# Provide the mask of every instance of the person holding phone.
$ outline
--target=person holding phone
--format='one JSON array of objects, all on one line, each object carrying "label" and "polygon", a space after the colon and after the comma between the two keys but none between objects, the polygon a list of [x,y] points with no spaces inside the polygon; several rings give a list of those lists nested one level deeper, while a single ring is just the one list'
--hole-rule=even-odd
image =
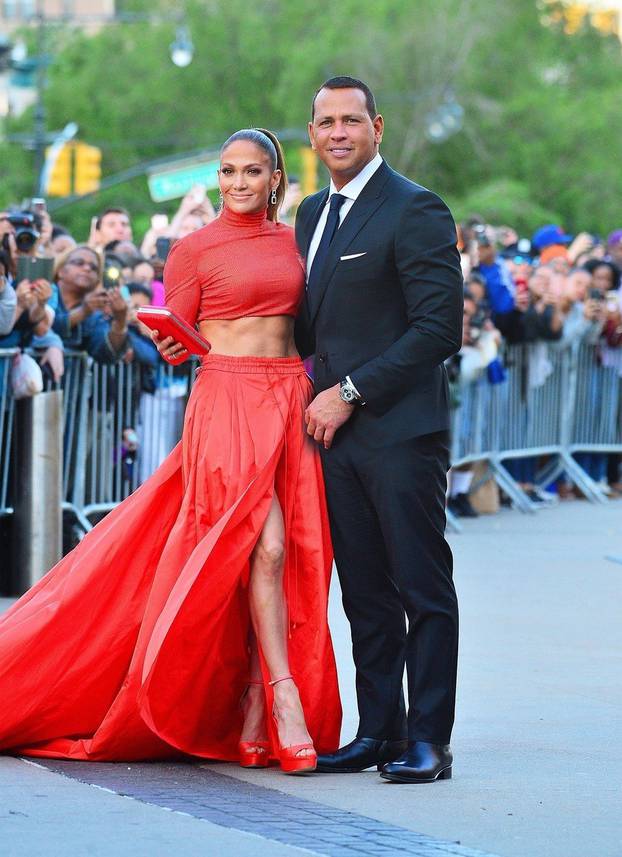
[{"label": "person holding phone", "polygon": [[56,292],[52,303],[55,310],[53,329],[62,339],[66,347],[86,350],[97,362],[112,363],[122,358],[129,346],[127,321],[128,307],[119,287],[105,289],[102,284],[103,266],[101,255],[87,244],[80,244],[70,249],[57,258],[54,269],[55,273]]},{"label": "person holding phone", "polygon": [[[31,344],[33,337],[45,335],[49,330],[54,318],[53,310],[49,302],[52,295],[52,289],[43,264],[48,260],[36,259],[22,255],[18,252],[13,231],[6,231],[6,246],[2,248],[2,261],[0,266],[4,283],[2,303],[5,307],[12,306],[12,317],[5,309],[4,316],[4,323],[0,329],[4,329],[5,333],[0,339],[0,347],[6,348],[13,347],[23,348]],[[27,267],[21,263],[33,263]]]},{"label": "person holding phone", "polygon": [[[264,767],[276,760],[287,774],[314,771],[318,752],[332,752],[338,745],[341,715],[335,664],[327,622],[327,603],[332,554],[321,467],[316,446],[305,430],[304,414],[313,389],[294,344],[294,320],[304,292],[304,274],[292,229],[277,220],[287,182],[279,141],[268,131],[246,128],[232,135],[222,147],[219,178],[224,207],[216,220],[173,245],[164,273],[167,307],[212,345],[201,361],[186,410],[182,440],[152,477],[94,528],[69,555],[0,619],[0,749],[21,754],[97,760],[158,759],[187,755],[235,761],[245,767]],[[82,246],[63,261],[58,277],[65,284],[73,267],[87,273],[88,252]],[[152,333],[162,357],[176,362],[185,355],[182,343]]]}]

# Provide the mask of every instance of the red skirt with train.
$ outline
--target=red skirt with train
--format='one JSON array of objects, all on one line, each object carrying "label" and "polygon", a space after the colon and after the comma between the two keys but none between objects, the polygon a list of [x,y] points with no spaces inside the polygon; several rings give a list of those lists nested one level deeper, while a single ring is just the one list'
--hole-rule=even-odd
[{"label": "red skirt with train", "polygon": [[[308,727],[318,751],[330,751],[338,745],[341,716],[335,664],[327,622],[327,598],[332,557],[320,462],[312,440],[305,433],[303,416],[312,388],[299,358],[241,358],[210,355],[204,359],[188,403],[182,440],[152,477],[97,525],[82,542],[0,618],[0,751],[26,755],[95,760],[161,759],[185,755],[235,761],[242,722],[239,701],[248,678],[250,625],[248,601],[249,560],[276,493],[283,511],[286,537],[285,589],[288,606],[290,667],[299,688]],[[273,757],[277,738],[270,722]]]}]

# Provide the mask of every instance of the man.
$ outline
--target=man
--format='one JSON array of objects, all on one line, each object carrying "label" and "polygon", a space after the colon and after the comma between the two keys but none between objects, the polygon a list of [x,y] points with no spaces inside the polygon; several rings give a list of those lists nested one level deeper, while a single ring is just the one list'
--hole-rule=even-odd
[{"label": "man", "polygon": [[[448,466],[448,387],[443,361],[461,348],[462,280],[454,223],[447,208],[437,196],[393,171],[378,154],[384,125],[368,86],[354,78],[341,77],[328,80],[315,94],[309,130],[312,146],[331,174],[331,187],[303,200],[296,221],[297,242],[308,263],[307,298],[297,325],[298,342],[303,354],[315,353],[316,396],[306,412],[307,430],[320,445],[326,482],[332,535],[346,614],[351,624],[360,725],[354,742],[318,760],[319,771],[356,772],[376,764],[386,779],[402,782],[428,782],[451,776],[450,734],[454,715],[458,621],[451,552],[444,538],[446,474]],[[402,688],[405,661],[409,680],[409,712],[407,721]]]},{"label": "man", "polygon": [[105,248],[110,242],[117,241],[132,241],[132,229],[129,214],[125,209],[118,207],[109,207],[99,217],[95,219],[91,236],[89,240],[89,244],[97,248]]}]

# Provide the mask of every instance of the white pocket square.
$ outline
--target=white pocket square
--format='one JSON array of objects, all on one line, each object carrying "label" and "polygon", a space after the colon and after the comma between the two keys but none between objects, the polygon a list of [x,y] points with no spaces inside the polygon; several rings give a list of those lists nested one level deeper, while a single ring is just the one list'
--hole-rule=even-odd
[{"label": "white pocket square", "polygon": [[363,256],[366,255],[367,251],[364,251],[364,252],[341,256],[340,261],[355,259]]}]

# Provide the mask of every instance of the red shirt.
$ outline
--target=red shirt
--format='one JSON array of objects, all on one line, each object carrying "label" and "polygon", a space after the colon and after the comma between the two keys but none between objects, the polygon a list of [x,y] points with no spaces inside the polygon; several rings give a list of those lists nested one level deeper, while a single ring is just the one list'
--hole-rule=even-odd
[{"label": "red shirt", "polygon": [[166,305],[189,324],[208,319],[233,319],[252,316],[296,315],[304,290],[305,279],[302,263],[297,252],[293,229],[283,224],[267,220],[265,212],[238,215],[225,207],[219,217],[213,222],[175,243],[171,250],[164,271]]}]

